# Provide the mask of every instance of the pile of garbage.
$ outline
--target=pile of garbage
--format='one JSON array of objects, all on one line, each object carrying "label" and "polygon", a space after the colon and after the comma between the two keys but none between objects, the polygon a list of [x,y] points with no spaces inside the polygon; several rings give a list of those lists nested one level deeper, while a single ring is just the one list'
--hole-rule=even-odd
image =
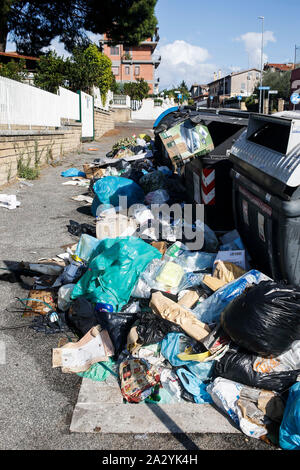
[{"label": "pile of garbage", "polygon": [[[300,288],[276,282],[251,266],[251,261],[236,230],[225,233],[215,233],[200,220],[183,221],[183,226],[191,225],[195,237],[202,233],[204,243],[195,250],[185,233],[178,239],[178,228],[182,221],[178,214],[168,212],[165,208],[177,203],[184,213],[185,189],[180,177],[170,166],[160,166],[159,155],[150,136],[140,135],[117,142],[109,154],[83,166],[83,170],[71,169],[61,175],[82,183],[90,194],[82,199],[89,205],[94,224],[79,224],[74,221],[69,227],[79,240],[51,260],[41,260],[37,263],[21,263],[17,268],[27,282],[31,281],[29,297],[22,300],[25,316],[34,315],[32,327],[39,332],[64,334],[65,338],[53,352],[53,367],[60,367],[63,373],[75,373],[92,380],[104,381],[110,373],[117,374],[121,392],[125,402],[136,404],[143,402],[163,404],[189,402],[197,404],[213,404],[228,415],[246,436],[267,440],[286,449],[300,448],[299,410],[300,406],[300,333]],[[163,205],[159,216],[155,211],[157,205]]]}]

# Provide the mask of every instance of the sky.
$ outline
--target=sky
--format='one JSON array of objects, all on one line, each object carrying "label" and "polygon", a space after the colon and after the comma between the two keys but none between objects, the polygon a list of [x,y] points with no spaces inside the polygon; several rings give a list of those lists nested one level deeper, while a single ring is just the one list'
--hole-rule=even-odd
[{"label": "sky", "polygon": [[[158,0],[156,8],[156,14],[158,21],[160,40],[156,51],[162,58],[161,63],[157,70],[157,77],[160,77],[160,89],[178,85],[181,80],[185,80],[189,86],[193,83],[205,84],[213,80],[213,73],[221,70],[222,75],[252,67],[260,68],[261,56],[262,22],[257,16],[264,16],[264,61],[280,63],[293,62],[294,58],[295,44],[300,47],[300,0],[253,0],[249,1],[233,0],[212,0],[211,2],[198,0]],[[300,60],[300,48],[296,55]]]},{"label": "sky", "polygon": [[[297,57],[300,61],[300,0],[214,0],[210,2],[202,0],[158,0],[156,8],[160,39],[155,54],[162,57],[161,63],[156,72],[156,77],[160,77],[160,89],[175,87],[183,80],[190,86],[194,83],[204,84],[213,80],[213,74],[221,70],[222,75],[252,67],[260,68],[261,56],[262,22],[257,16],[264,16],[264,62],[286,63],[294,61],[295,45],[299,46]],[[55,39],[50,46],[60,55],[66,55],[62,44]],[[6,50],[14,50],[14,44],[9,43]],[[92,35],[93,40],[98,36]]]}]

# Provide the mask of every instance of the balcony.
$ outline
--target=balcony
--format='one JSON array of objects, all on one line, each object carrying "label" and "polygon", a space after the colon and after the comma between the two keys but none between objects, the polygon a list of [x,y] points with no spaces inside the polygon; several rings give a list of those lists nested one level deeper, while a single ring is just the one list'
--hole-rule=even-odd
[{"label": "balcony", "polygon": [[126,53],[122,55],[121,59],[123,63],[132,63],[132,56],[128,53]]}]

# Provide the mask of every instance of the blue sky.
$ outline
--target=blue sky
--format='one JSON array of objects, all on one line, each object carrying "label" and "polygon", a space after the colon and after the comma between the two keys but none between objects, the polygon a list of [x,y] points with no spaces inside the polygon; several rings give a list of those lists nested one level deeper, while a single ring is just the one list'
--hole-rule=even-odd
[{"label": "blue sky", "polygon": [[[213,73],[221,70],[222,74],[247,68],[251,66],[260,67],[261,35],[261,21],[256,17],[264,16],[265,43],[264,48],[264,61],[282,63],[294,61],[294,44],[300,45],[300,0],[214,0],[210,1],[196,0],[158,0],[156,8],[156,14],[158,21],[160,40],[155,55],[161,55],[162,61],[156,72],[156,76],[160,78],[160,89],[178,85],[183,78],[189,85],[193,83],[207,83],[213,79]],[[64,49],[62,44],[54,39],[51,48],[57,50],[59,55],[64,55]],[[9,43],[6,50],[14,50],[14,44]],[[297,55],[300,61],[300,48]]]},{"label": "blue sky", "polygon": [[[295,44],[300,45],[300,0],[253,0],[249,1],[233,0],[214,0],[210,2],[198,0],[158,0],[156,8],[156,14],[159,24],[160,41],[157,52],[162,54],[162,62],[156,73],[160,78],[161,87],[172,85],[172,80],[176,86],[182,78],[189,82],[205,83],[213,79],[213,72],[221,71],[227,73],[240,69],[247,69],[248,65],[260,67],[261,30],[262,22],[256,17],[264,16],[265,43],[264,47],[265,61],[272,62],[293,62]],[[298,52],[300,60],[300,49]]]}]

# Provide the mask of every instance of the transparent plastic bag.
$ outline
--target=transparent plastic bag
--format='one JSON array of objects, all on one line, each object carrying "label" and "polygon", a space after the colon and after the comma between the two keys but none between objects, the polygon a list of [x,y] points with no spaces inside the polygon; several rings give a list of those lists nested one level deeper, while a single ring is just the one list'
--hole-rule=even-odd
[{"label": "transparent plastic bag", "polygon": [[58,292],[58,299],[57,303],[58,307],[61,311],[67,311],[71,305],[72,301],[70,297],[75,286],[75,284],[66,284],[62,286],[61,286]]},{"label": "transparent plastic bag", "polygon": [[209,253],[198,251],[200,252],[194,252],[186,250],[183,250],[181,254],[177,257],[176,262],[184,268],[186,272],[192,272],[201,271],[212,272],[212,270],[216,256],[216,253]]},{"label": "transparent plastic bag", "polygon": [[193,314],[201,321],[208,324],[219,322],[221,314],[225,308],[232,300],[238,296],[251,284],[257,284],[264,280],[268,280],[269,278],[257,270],[251,270],[239,278],[219,289],[215,293],[199,304],[193,309]]}]

